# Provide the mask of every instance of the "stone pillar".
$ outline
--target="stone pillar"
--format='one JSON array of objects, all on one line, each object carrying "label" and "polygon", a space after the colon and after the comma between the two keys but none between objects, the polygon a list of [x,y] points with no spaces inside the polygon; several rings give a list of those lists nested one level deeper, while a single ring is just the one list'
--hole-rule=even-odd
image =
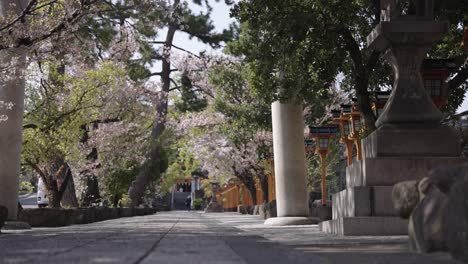
[{"label": "stone pillar", "polygon": [[[4,50],[0,52],[0,63],[10,69],[1,72],[0,83],[0,204],[8,208],[8,220],[17,220],[18,198],[20,163],[20,157],[22,141],[22,126],[24,102],[24,80],[22,74],[25,59],[23,50],[18,49]],[[21,3],[25,8],[27,1],[21,1],[5,0],[0,2],[0,16],[4,18],[8,15],[15,15],[21,11]]]},{"label": "stone pillar", "polygon": [[304,127],[302,111],[302,107],[300,103],[287,103],[273,102],[272,107],[273,135],[273,142],[275,169],[275,182],[277,209],[277,217],[267,219],[264,225],[274,225],[278,226],[285,225],[296,225],[313,224],[312,220],[308,218],[308,200],[306,186],[306,175],[304,141]]}]

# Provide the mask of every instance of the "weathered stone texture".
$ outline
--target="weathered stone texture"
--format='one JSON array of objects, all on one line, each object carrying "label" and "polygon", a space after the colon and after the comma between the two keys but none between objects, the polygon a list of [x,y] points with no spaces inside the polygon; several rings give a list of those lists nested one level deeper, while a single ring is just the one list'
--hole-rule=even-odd
[{"label": "weathered stone texture", "polygon": [[419,201],[418,181],[415,180],[411,181],[405,181],[397,184],[393,187],[392,194],[392,198],[394,206],[398,213],[401,217],[406,219],[410,217],[412,211]]},{"label": "weathered stone texture", "polygon": [[2,228],[5,223],[6,219],[7,221],[8,215],[8,209],[5,207],[1,205],[0,206],[0,229]]}]

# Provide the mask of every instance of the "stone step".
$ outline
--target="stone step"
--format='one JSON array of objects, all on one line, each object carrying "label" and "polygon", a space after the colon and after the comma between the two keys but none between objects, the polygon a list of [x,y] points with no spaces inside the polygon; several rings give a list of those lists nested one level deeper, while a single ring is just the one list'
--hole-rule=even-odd
[{"label": "stone step", "polygon": [[348,188],[340,192],[333,195],[332,202],[332,215],[333,219],[336,219],[344,217],[371,216],[398,216],[391,199],[392,186],[380,186],[364,187],[358,187]]},{"label": "stone step", "polygon": [[404,235],[408,235],[408,220],[397,217],[382,217],[372,216],[370,217],[343,217],[319,223],[319,227],[320,231],[327,233],[349,236],[383,236]]}]

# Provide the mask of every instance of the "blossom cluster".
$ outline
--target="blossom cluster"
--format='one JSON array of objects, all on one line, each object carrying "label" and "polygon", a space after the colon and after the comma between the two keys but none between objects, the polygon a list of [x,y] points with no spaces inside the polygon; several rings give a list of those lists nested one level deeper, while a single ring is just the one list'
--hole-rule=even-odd
[{"label": "blossom cluster", "polygon": [[[0,101],[0,111],[9,111],[13,110],[14,107],[14,103],[10,102],[2,101]],[[8,120],[8,115],[1,113],[0,114],[0,123]]]}]

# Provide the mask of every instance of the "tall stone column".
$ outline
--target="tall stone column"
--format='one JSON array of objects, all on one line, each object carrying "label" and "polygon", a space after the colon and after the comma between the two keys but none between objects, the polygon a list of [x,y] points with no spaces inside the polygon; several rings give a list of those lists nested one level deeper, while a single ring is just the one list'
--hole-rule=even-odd
[{"label": "tall stone column", "polygon": [[265,225],[273,225],[277,226],[286,225],[296,225],[313,224],[312,220],[307,218],[308,212],[308,200],[306,186],[306,172],[305,161],[304,138],[304,126],[302,112],[302,107],[300,103],[287,103],[273,102],[272,107],[273,135],[273,142],[275,169],[275,182],[277,209],[277,217],[265,220]]},{"label": "tall stone column", "polygon": [[[19,49],[14,49],[0,51],[0,61],[2,65],[9,68],[1,73],[0,82],[0,204],[8,208],[8,220],[17,220],[18,197],[20,164],[20,157],[22,141],[22,129],[24,98],[24,80],[21,72],[24,68],[24,53]],[[21,4],[26,4],[27,1],[4,0],[0,2],[0,17],[6,17],[7,15],[18,14],[21,10]]]},{"label": "tall stone column", "polygon": [[[0,105],[3,104],[3,107],[0,106],[0,115],[1,116],[0,127],[0,204],[8,208],[8,220],[16,220],[17,216],[20,163],[20,159],[22,140],[22,124],[24,92],[24,82],[20,76],[9,76],[7,80],[0,80]],[[3,65],[7,65],[11,58],[15,56],[5,50],[0,53],[0,60]]]}]

